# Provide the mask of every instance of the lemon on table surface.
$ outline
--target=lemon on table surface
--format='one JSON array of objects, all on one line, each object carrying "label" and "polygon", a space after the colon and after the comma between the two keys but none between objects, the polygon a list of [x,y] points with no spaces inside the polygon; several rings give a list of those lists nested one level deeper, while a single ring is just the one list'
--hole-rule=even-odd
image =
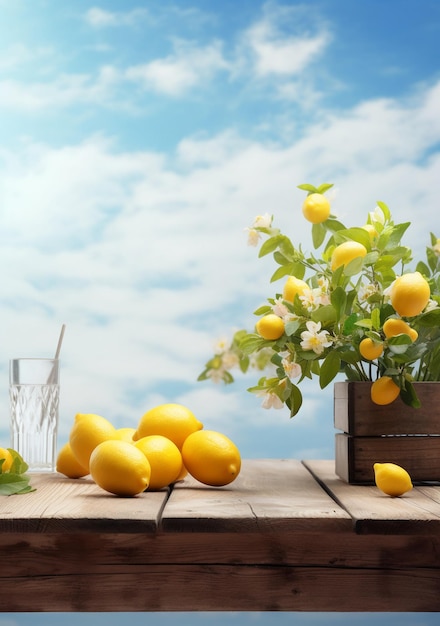
[{"label": "lemon on table surface", "polygon": [[366,256],[367,250],[363,244],[355,241],[347,241],[338,245],[333,251],[331,258],[331,268],[333,271],[342,266],[347,266],[352,261],[357,258],[362,258]]},{"label": "lemon on table surface", "polygon": [[263,338],[267,340],[275,340],[279,338],[283,335],[285,329],[285,325],[283,320],[277,315],[273,314],[269,314],[262,317],[256,324],[256,330],[259,335]]},{"label": "lemon on table surface", "polygon": [[311,193],[305,199],[302,206],[302,211],[305,218],[310,222],[314,224],[322,223],[328,219],[330,215],[330,203],[327,197],[319,193]]},{"label": "lemon on table surface", "polygon": [[60,450],[57,456],[56,467],[56,471],[70,478],[80,478],[85,476],[89,473],[88,469],[81,465],[71,450],[70,443],[66,442]]},{"label": "lemon on table surface", "polygon": [[203,430],[192,434],[186,439],[182,449],[182,456],[184,465],[190,474],[197,480],[202,483],[213,486],[221,486],[229,484],[238,477],[241,467],[241,460],[240,453],[237,447],[230,439],[220,432],[209,430]]},{"label": "lemon on table surface", "polygon": [[0,460],[3,459],[5,460],[1,466],[1,472],[4,473],[10,470],[11,467],[13,462],[13,458],[11,454],[7,448],[1,447],[0,448]]},{"label": "lemon on table surface", "polygon": [[117,429],[116,428],[117,437],[122,440],[131,443],[135,443],[133,439],[133,437],[136,431],[136,429],[132,427],[122,427]]},{"label": "lemon on table surface", "polygon": [[384,375],[372,383],[371,388],[371,398],[374,403],[380,405],[386,405],[391,403],[396,400],[400,393],[400,389],[390,376]]},{"label": "lemon on table surface", "polygon": [[408,472],[402,467],[393,463],[375,463],[373,466],[375,477],[375,482],[377,487],[386,494],[394,497],[398,497],[411,490],[413,487],[411,478]]},{"label": "lemon on table surface", "polygon": [[98,444],[109,439],[117,439],[117,432],[115,427],[104,417],[94,414],[77,414],[74,419],[74,423],[69,436],[69,441],[71,449],[78,462],[87,469],[89,468],[89,461],[91,453]]},{"label": "lemon on table surface", "polygon": [[152,408],[143,415],[138,424],[134,437],[134,442],[148,435],[161,435],[173,441],[180,450],[185,440],[190,434],[203,428],[203,424],[197,419],[191,410],[183,405],[176,403],[166,403]]},{"label": "lemon on table surface", "polygon": [[169,439],[161,435],[152,435],[141,438],[133,444],[146,455],[151,467],[151,473],[148,490],[159,490],[175,482],[180,476],[182,469],[182,456],[180,451],[176,444]]},{"label": "lemon on table surface", "polygon": [[98,486],[107,491],[116,495],[125,497],[134,496],[144,491],[148,488],[151,472],[151,468],[148,460],[144,453],[131,443],[117,439],[102,441],[93,451],[90,458],[90,474]]}]

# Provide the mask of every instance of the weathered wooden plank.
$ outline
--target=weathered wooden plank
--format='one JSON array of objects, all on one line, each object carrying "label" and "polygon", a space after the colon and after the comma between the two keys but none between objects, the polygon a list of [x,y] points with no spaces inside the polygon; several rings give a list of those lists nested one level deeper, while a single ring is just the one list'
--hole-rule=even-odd
[{"label": "weathered wooden plank", "polygon": [[430,569],[389,571],[376,569],[372,570],[268,566],[206,566],[189,565],[180,567],[160,566],[141,568],[128,574],[76,576],[40,576],[4,579],[0,588],[0,611],[21,611],[237,611],[436,611],[440,610],[440,596],[438,592],[440,581],[439,570]]},{"label": "weathered wooden plank", "polygon": [[3,578],[54,575],[128,574],[140,568],[159,565],[178,567],[185,565],[260,565],[309,567],[385,569],[432,568],[438,567],[440,550],[440,536],[386,535],[359,535],[351,531],[346,533],[302,532],[293,531],[281,532],[220,533],[216,532],[186,533],[77,533],[0,533],[0,552],[2,559],[2,568],[0,572],[0,583]]},{"label": "weathered wooden plank", "polygon": [[57,473],[32,475],[31,483],[37,490],[24,495],[17,495],[0,498],[0,532],[73,532],[94,530],[104,532],[156,532],[161,512],[168,497],[168,490],[157,492],[145,492],[134,498],[120,498],[106,492],[97,486],[91,478],[69,479]]},{"label": "weathered wooden plank", "polygon": [[419,434],[432,435],[440,435],[440,423],[438,419],[438,384],[434,382],[416,382],[416,390],[422,405],[418,408],[413,408],[408,406],[398,397],[392,405],[377,405],[371,401],[371,382],[351,382],[347,381],[334,383],[334,420],[335,428],[355,436]]},{"label": "weathered wooden plank", "polygon": [[336,476],[333,461],[305,461],[304,464],[325,487],[332,496],[352,517],[356,532],[361,533],[374,533],[397,534],[402,533],[427,534],[438,534],[440,530],[440,487],[433,485],[426,487],[416,487],[409,492],[398,498],[392,498],[383,493],[375,486],[364,486],[348,485]]},{"label": "weathered wooden plank", "polygon": [[312,532],[318,528],[322,531],[332,532],[346,530],[350,524],[350,517],[335,501],[330,498],[298,460],[244,460],[240,474],[234,482],[222,488],[210,487],[197,482],[189,477],[175,487],[162,514],[161,530],[166,531],[211,531],[224,532],[233,530],[237,532],[287,528]]}]

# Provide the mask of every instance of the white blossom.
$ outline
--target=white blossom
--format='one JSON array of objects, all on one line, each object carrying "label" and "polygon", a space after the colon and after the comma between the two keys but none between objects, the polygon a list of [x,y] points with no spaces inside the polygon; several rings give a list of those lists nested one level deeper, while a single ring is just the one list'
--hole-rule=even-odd
[{"label": "white blossom", "polygon": [[257,247],[255,246],[257,246],[261,236],[259,232],[253,228],[244,228],[246,229],[244,230],[248,232],[248,238],[247,242],[249,246]]},{"label": "white blossom", "polygon": [[291,380],[300,376],[301,376],[302,372],[301,366],[292,359],[290,355],[283,358],[281,363],[284,370],[289,379]]},{"label": "white blossom", "polygon": [[317,355],[321,355],[326,347],[330,347],[332,343],[328,336],[329,332],[325,330],[321,331],[321,323],[319,322],[308,321],[306,324],[307,330],[302,332],[301,335],[302,340],[300,344],[303,350],[313,350]]},{"label": "white blossom", "polygon": [[253,226],[254,229],[259,228],[271,228],[273,218],[270,214],[266,213],[263,215],[256,216],[256,217],[254,221]]},{"label": "white blossom", "polygon": [[285,406],[283,402],[278,395],[273,392],[260,392],[256,394],[263,398],[262,404],[262,408],[269,409],[273,408],[276,409],[281,409]]}]

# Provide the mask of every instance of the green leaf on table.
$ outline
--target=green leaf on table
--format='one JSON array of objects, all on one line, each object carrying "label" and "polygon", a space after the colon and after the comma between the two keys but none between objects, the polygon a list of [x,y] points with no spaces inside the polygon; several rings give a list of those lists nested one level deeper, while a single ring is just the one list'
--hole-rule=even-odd
[{"label": "green leaf on table", "polygon": [[8,449],[13,459],[12,465],[8,471],[3,472],[4,459],[0,460],[0,495],[24,494],[36,490],[29,484],[30,478],[25,474],[28,469],[28,464],[23,459],[19,453],[9,447]]}]

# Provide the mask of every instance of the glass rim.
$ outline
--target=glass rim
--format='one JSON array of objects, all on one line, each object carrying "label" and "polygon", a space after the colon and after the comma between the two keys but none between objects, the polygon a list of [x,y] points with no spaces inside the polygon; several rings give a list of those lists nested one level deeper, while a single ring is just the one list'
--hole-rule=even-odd
[{"label": "glass rim", "polygon": [[10,362],[17,361],[57,361],[61,360],[58,358],[52,357],[17,357],[13,358],[10,358]]}]

